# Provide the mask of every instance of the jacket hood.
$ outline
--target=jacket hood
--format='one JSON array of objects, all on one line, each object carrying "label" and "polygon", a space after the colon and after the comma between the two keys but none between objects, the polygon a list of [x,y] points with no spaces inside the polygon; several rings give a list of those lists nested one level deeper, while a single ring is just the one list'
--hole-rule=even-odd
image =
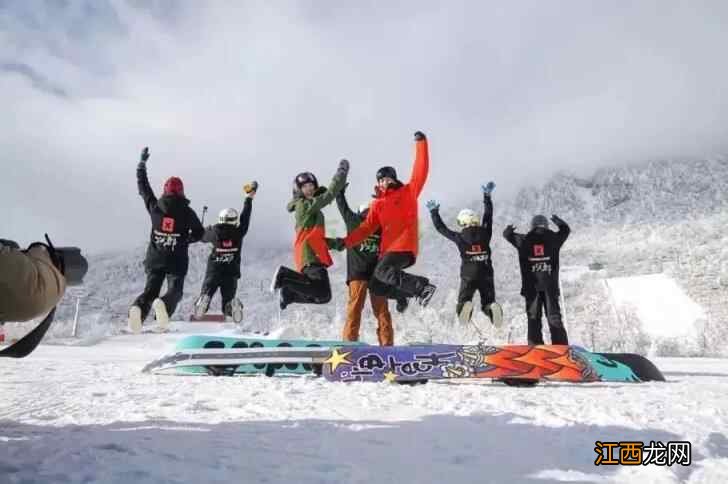
[{"label": "jacket hood", "polygon": [[158,199],[157,203],[159,207],[163,212],[167,214],[181,210],[189,206],[190,201],[186,198],[182,196],[172,195],[164,195]]}]

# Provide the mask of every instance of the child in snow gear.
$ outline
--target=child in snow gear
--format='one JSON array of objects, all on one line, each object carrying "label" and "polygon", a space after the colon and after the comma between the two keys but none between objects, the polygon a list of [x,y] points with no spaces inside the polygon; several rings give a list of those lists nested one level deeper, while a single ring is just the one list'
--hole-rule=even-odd
[{"label": "child in snow gear", "polygon": [[195,304],[195,318],[200,319],[207,313],[211,299],[219,288],[222,301],[223,315],[231,317],[237,324],[243,319],[243,305],[235,296],[240,275],[241,252],[243,239],[247,233],[249,226],[252,207],[252,201],[257,191],[258,183],[254,181],[245,185],[243,191],[245,195],[244,205],[240,216],[235,208],[226,208],[219,213],[217,225],[207,227],[201,241],[214,244],[208,259],[205,278],[202,287],[200,296]]},{"label": "child in snow gear", "polygon": [[418,198],[427,179],[429,168],[429,156],[427,139],[423,133],[418,131],[415,135],[415,160],[410,180],[406,185],[398,180],[395,168],[387,166],[382,168],[376,174],[375,198],[370,205],[370,209],[364,222],[344,239],[336,239],[333,246],[339,250],[357,246],[376,231],[381,229],[380,257],[369,285],[373,294],[397,300],[399,309],[403,309],[408,298],[416,297],[420,305],[424,307],[428,304],[436,289],[427,278],[406,273],[404,269],[411,266],[415,263],[418,250]]},{"label": "child in snow gear", "polygon": [[568,345],[568,337],[562,320],[559,302],[559,255],[560,249],[570,233],[570,228],[565,222],[554,214],[551,219],[559,230],[555,232],[550,230],[545,215],[537,215],[532,218],[531,230],[526,235],[516,233],[514,225],[508,225],[503,234],[506,240],[518,250],[519,260],[522,282],[521,295],[525,298],[528,323],[528,345],[544,344],[542,333],[542,312],[544,308],[550,331],[552,344]]},{"label": "child in snow gear", "polygon": [[279,290],[279,305],[282,310],[292,303],[315,304],[325,304],[331,300],[331,291],[327,268],[333,264],[328,248],[329,241],[325,238],[325,219],[321,209],[331,203],[345,185],[350,163],[344,159],[339,162],[338,168],[328,188],[319,186],[316,178],[311,172],[302,172],[294,178],[293,198],[287,206],[288,211],[294,214],[296,235],[294,243],[294,255],[296,270],[281,266],[275,272],[271,287],[272,291]]},{"label": "child in snow gear", "polygon": [[[358,341],[362,313],[368,290],[369,282],[372,277],[378,261],[379,247],[381,239],[381,231],[377,231],[366,239],[359,245],[347,250],[347,283],[349,291],[349,297],[346,313],[346,323],[343,330],[343,339],[347,341]],[[387,298],[370,292],[370,302],[374,315],[378,322],[377,333],[379,344],[383,346],[392,346],[394,339],[391,315],[389,311]],[[364,221],[369,210],[369,205],[364,205],[356,212],[350,209],[345,196],[346,185],[336,197],[337,205],[346,225],[347,233],[351,233]]]},{"label": "child in snow gear", "polygon": [[456,313],[463,323],[470,322],[473,310],[472,300],[475,292],[479,291],[482,310],[489,318],[494,325],[500,326],[502,319],[501,307],[495,302],[495,290],[490,245],[492,233],[493,209],[491,193],[495,186],[492,181],[482,187],[484,209],[481,220],[473,210],[467,209],[461,210],[457,217],[457,223],[461,228],[460,232],[451,231],[443,221],[439,212],[439,203],[433,200],[427,202],[427,206],[430,211],[433,224],[438,232],[456,244],[460,252],[461,260],[460,276],[461,280],[456,309]]},{"label": "child in snow gear", "polygon": [[[137,177],[138,189],[151,220],[150,240],[147,249],[144,264],[147,277],[145,289],[136,299],[129,311],[128,328],[133,332],[139,332],[152,306],[155,311],[155,316],[160,327],[165,328],[183,295],[184,280],[189,266],[188,249],[189,244],[200,240],[204,233],[204,229],[196,214],[189,206],[189,201],[185,196],[182,180],[176,177],[171,177],[165,182],[162,197],[157,199],[149,183],[146,167],[150,154],[148,148],[144,148],[137,169]],[[167,282],[167,292],[160,299],[159,294],[165,278]]]}]

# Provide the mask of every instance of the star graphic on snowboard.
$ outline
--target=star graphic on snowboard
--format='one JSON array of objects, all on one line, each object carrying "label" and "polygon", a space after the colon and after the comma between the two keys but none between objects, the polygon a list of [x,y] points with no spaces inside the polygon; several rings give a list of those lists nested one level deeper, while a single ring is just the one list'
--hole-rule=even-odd
[{"label": "star graphic on snowboard", "polygon": [[331,364],[331,370],[333,373],[340,364],[352,364],[347,358],[352,352],[339,353],[338,348],[334,348],[332,352],[330,357],[323,362]]},{"label": "star graphic on snowboard", "polygon": [[392,372],[393,371],[389,371],[383,374],[385,381],[390,382],[390,383],[395,381],[397,377],[396,373]]}]

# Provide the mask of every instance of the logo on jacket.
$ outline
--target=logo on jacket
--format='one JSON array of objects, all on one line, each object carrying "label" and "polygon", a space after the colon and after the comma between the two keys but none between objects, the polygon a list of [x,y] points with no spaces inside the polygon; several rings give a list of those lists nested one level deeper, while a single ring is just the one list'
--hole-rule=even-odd
[{"label": "logo on jacket", "polygon": [[233,247],[233,241],[231,240],[226,240],[222,241],[222,247],[225,248],[229,248]]},{"label": "logo on jacket", "polygon": [[175,224],[175,219],[170,217],[164,217],[162,218],[161,229],[162,231],[168,233],[174,232]]},{"label": "logo on jacket", "polygon": [[533,256],[536,257],[543,257],[545,253],[545,248],[543,244],[537,244],[533,245]]}]

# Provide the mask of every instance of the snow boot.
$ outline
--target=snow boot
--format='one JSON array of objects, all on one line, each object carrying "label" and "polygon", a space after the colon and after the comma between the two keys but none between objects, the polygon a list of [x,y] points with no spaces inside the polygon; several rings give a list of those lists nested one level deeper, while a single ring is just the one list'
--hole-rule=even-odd
[{"label": "snow boot", "polygon": [[207,312],[209,308],[210,301],[211,299],[209,295],[203,293],[194,304],[194,315],[195,319],[199,320],[203,318],[203,317]]},{"label": "snow boot", "polygon": [[155,318],[160,329],[165,330],[169,327],[169,317],[166,306],[163,300],[157,297],[153,302],[152,307],[155,313]]},{"label": "snow boot", "polygon": [[138,306],[135,305],[129,308],[128,315],[128,330],[132,333],[137,334],[141,332],[142,328],[142,309]]}]

